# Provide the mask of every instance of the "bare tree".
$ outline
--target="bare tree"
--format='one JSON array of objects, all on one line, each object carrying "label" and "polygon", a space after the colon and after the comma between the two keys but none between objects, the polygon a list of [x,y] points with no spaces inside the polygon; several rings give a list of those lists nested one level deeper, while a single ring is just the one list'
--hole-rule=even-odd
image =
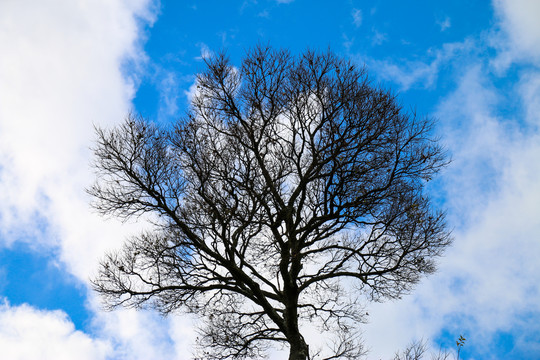
[{"label": "bare tree", "polygon": [[461,350],[465,344],[466,338],[461,334],[456,342],[456,346],[457,350],[455,353],[455,355],[448,349],[439,348],[438,352],[429,351],[429,347],[426,341],[422,340],[415,340],[410,343],[405,349],[400,352],[398,351],[394,356],[393,360],[420,360],[427,359],[427,355],[429,354],[431,360],[449,360],[452,358],[459,360]]},{"label": "bare tree", "polygon": [[427,351],[427,343],[421,340],[419,341],[414,341],[410,344],[401,352],[396,352],[395,356],[394,356],[393,360],[422,360]]},{"label": "bare tree", "polygon": [[422,275],[434,272],[434,260],[450,242],[443,214],[432,207],[424,189],[426,182],[448,162],[432,133],[433,121],[404,111],[389,92],[370,85],[364,69],[333,54],[308,51],[297,57],[266,47],[257,47],[249,52],[238,69],[222,54],[206,60],[207,70],[197,77],[197,90],[187,116],[166,129],[130,115],[124,124],[111,130],[98,129],[95,166],[99,179],[89,191],[95,198],[94,207],[102,213],[127,218],[152,214],[153,229],[127,241],[122,251],[107,255],[93,284],[108,306],[150,306],[165,314],[180,310],[201,315],[198,343],[204,359],[261,358],[276,343],[289,348],[289,360],[309,359],[311,354],[300,327],[307,322],[318,325],[320,331],[336,335],[328,358],[355,359],[364,352],[355,330],[367,315],[361,306],[367,300],[395,299],[412,288]]}]

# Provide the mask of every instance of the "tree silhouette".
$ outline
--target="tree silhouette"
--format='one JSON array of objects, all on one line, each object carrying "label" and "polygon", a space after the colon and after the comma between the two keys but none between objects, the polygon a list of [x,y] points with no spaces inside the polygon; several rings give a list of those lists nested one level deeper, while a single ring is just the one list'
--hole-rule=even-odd
[{"label": "tree silhouette", "polygon": [[153,228],[127,241],[122,251],[107,254],[93,283],[108,306],[152,307],[165,314],[181,310],[201,316],[198,343],[202,359],[261,358],[269,347],[277,343],[289,348],[291,360],[309,359],[309,346],[300,329],[304,323],[316,324],[321,332],[336,335],[329,344],[330,358],[357,358],[364,350],[355,330],[367,318],[362,303],[397,298],[412,288],[422,275],[434,272],[434,260],[450,242],[443,213],[434,209],[423,187],[447,163],[446,155],[432,135],[433,121],[404,111],[390,92],[370,85],[364,69],[329,52],[319,53],[308,51],[296,57],[285,51],[259,46],[247,53],[240,68],[232,66],[224,53],[205,60],[208,69],[197,76],[197,89],[187,116],[166,129],[131,115],[117,129],[97,129],[96,159],[97,183],[87,191],[95,198],[94,207],[102,213],[127,218],[148,215]]}]

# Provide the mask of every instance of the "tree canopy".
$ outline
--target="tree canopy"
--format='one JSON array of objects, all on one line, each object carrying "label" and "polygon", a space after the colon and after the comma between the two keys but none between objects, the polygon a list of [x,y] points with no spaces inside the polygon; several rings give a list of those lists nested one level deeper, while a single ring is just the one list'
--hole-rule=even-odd
[{"label": "tree canopy", "polygon": [[451,242],[442,212],[432,205],[424,185],[447,163],[447,156],[433,135],[434,121],[404,110],[391,92],[370,84],[365,69],[332,53],[305,52],[295,57],[286,51],[259,46],[248,52],[238,68],[222,53],[205,60],[207,69],[197,76],[197,88],[187,115],[169,126],[159,126],[130,114],[122,125],[112,129],[97,129],[95,168],[99,178],[89,192],[95,198],[94,207],[102,213],[126,218],[149,215],[153,226],[138,236],[127,240],[122,250],[107,254],[93,283],[108,306],[150,306],[165,314],[181,311],[200,315],[198,346],[204,359],[259,358],[273,345],[288,346],[291,360],[307,359],[317,351],[302,334],[302,325],[315,324],[320,331],[336,335],[323,352],[329,358],[357,358],[364,350],[355,330],[366,318],[364,302],[398,298],[413,287],[423,275],[435,271],[434,261]]}]

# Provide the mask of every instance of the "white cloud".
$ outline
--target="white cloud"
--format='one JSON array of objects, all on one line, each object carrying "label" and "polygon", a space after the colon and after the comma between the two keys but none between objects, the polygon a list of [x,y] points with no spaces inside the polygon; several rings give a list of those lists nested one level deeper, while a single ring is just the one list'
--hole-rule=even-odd
[{"label": "white cloud", "polygon": [[519,93],[521,97],[523,106],[525,111],[525,122],[531,126],[536,126],[540,125],[540,72],[534,70],[530,70],[523,73],[518,88]]},{"label": "white cloud", "polygon": [[540,61],[540,21],[538,21],[538,14],[540,14],[540,0],[493,0],[493,6],[500,19],[500,26],[504,32],[507,38],[503,36],[497,39],[497,45],[501,46],[502,53],[498,56],[502,66],[507,66],[509,61],[515,60],[526,61]]},{"label": "white cloud", "polygon": [[196,79],[190,86],[188,90],[183,92],[186,97],[188,102],[191,102],[194,98],[196,96],[199,94],[198,83]]},{"label": "white cloud", "polygon": [[[434,115],[442,121],[441,128],[441,133],[445,134],[444,140],[452,151],[453,162],[448,177],[447,191],[449,192],[448,203],[458,218],[453,219],[454,223],[466,224],[475,221],[471,216],[481,212],[489,196],[496,194],[500,191],[500,178],[505,167],[508,163],[508,148],[512,146],[514,130],[509,122],[504,125],[501,118],[496,117],[498,103],[502,97],[487,79],[481,65],[472,64],[458,80],[458,88],[440,103],[438,112]],[[458,196],[460,192],[468,196]],[[462,218],[469,220],[461,223]]]},{"label": "white cloud", "polygon": [[[4,1],[0,3],[0,54],[0,158],[1,170],[0,214],[4,243],[19,240],[21,231],[32,233],[32,241],[42,241],[47,246],[60,246],[62,258],[79,278],[85,278],[95,259],[110,241],[98,224],[103,223],[90,213],[84,190],[92,178],[89,168],[91,146],[93,138],[93,124],[111,124],[121,121],[130,106],[130,101],[134,93],[133,78],[125,77],[121,70],[127,61],[134,63],[145,61],[138,45],[139,27],[137,18],[147,22],[152,20],[147,1],[108,1],[96,2],[49,0],[40,2],[26,1]],[[48,229],[47,236],[34,237]]]},{"label": "white cloud", "polygon": [[[144,25],[154,22],[153,4],[148,0],[125,1],[121,0],[93,1],[75,0],[13,1],[0,1],[0,130],[0,246],[7,246],[16,241],[27,241],[37,248],[59,249],[59,261],[83,283],[87,283],[105,249],[117,248],[124,239],[126,232],[137,224],[122,226],[115,221],[105,221],[90,210],[84,189],[92,182],[93,175],[90,169],[91,150],[94,138],[93,124],[109,126],[119,123],[130,109],[138,74],[122,72],[143,67],[147,58],[141,47]],[[190,324],[164,320],[152,313],[134,310],[106,313],[99,311],[93,294],[87,305],[94,314],[92,336],[76,330],[61,311],[39,311],[28,306],[12,307],[5,305],[0,308],[0,345],[3,357],[14,359],[102,359],[106,358],[125,359],[172,358],[185,359],[189,355],[179,350],[184,340],[176,337],[183,332],[191,333]]]},{"label": "white cloud", "polygon": [[[373,350],[371,356],[390,358],[397,348],[404,348],[412,339],[435,338],[445,328],[456,337],[463,332],[469,340],[466,346],[484,349],[486,358],[504,358],[496,338],[500,332],[512,333],[514,350],[517,354],[538,353],[537,336],[540,332],[537,317],[540,313],[540,266],[536,254],[540,253],[540,148],[540,73],[537,69],[540,64],[540,23],[536,19],[540,9],[540,1],[493,1],[503,31],[490,30],[477,39],[468,39],[456,44],[444,44],[430,63],[366,61],[382,78],[396,82],[405,90],[418,83],[427,87],[435,85],[441,66],[457,61],[457,56],[467,53],[452,70],[457,79],[457,88],[441,100],[435,117],[441,120],[443,140],[451,150],[454,160],[444,177],[444,186],[447,193],[450,225],[454,227],[455,242],[441,262],[439,272],[421,283],[412,294],[397,302],[372,304],[369,311],[371,323],[365,327],[364,337]],[[491,80],[505,74],[511,64],[535,65],[518,71],[518,81],[513,84],[508,80],[504,88],[497,88]],[[504,104],[508,97],[517,110],[509,114]],[[484,57],[488,46],[495,46],[496,54],[491,57]]]},{"label": "white cloud", "polygon": [[[530,306],[527,292],[531,290],[538,292],[540,265],[532,255],[540,251],[540,242],[537,235],[540,229],[540,221],[536,215],[540,212],[540,188],[537,183],[540,178],[540,163],[534,160],[540,157],[540,135],[530,127],[525,132],[519,124],[495,115],[500,94],[483,78],[480,67],[474,67],[462,79],[459,89],[441,105],[439,116],[443,116],[458,126],[448,139],[456,160],[450,172],[449,197],[455,224],[461,216],[461,227],[456,230],[456,243],[444,264],[443,272],[468,279],[466,293],[472,295],[468,299],[469,304],[459,304],[464,307],[471,306],[469,315],[480,321],[493,323],[484,324],[486,328],[495,329],[511,322],[513,314]],[[540,311],[540,306],[535,304],[532,309]],[[521,98],[526,106],[530,100]],[[495,310],[500,316],[492,316]]]},{"label": "white cloud", "polygon": [[[469,340],[468,346],[501,351],[492,345],[499,331],[511,331],[515,339],[516,351],[534,353],[536,338],[523,335],[538,333],[540,328],[535,321],[528,318],[533,314],[540,314],[540,265],[536,254],[540,254],[540,180],[540,135],[535,127],[502,117],[499,113],[501,100],[505,94],[491,83],[488,68],[472,63],[462,70],[457,89],[442,100],[435,116],[443,122],[444,139],[453,154],[454,162],[445,174],[450,223],[454,228],[455,242],[441,262],[439,272],[422,283],[413,294],[396,303],[374,304],[370,310],[372,324],[366,326],[366,342],[373,346],[373,355],[390,357],[396,347],[389,349],[388,344],[403,347],[414,338],[435,338],[443,328],[452,331],[456,338],[463,332]],[[524,72],[519,83],[520,91],[515,94],[514,101],[523,105],[523,114],[529,114],[529,123],[538,124],[537,111],[539,75]],[[486,352],[486,358],[504,358],[505,354]]]},{"label": "white cloud", "polygon": [[93,325],[96,330],[99,339],[109,339],[114,345],[111,353],[117,358],[136,360],[159,359],[167,359],[186,360],[191,358],[192,348],[195,338],[193,319],[188,316],[172,316],[165,318],[153,312],[130,309],[119,309],[112,312],[105,313],[96,310],[96,315],[93,321]]},{"label": "white cloud", "polygon": [[190,358],[192,344],[194,340],[193,323],[189,317],[173,317],[165,319],[154,313],[123,309],[109,313],[98,312],[91,325],[98,331],[97,336],[89,335],[76,329],[66,313],[60,310],[39,310],[28,305],[12,306],[5,302],[0,307],[0,347],[2,351],[2,358],[13,360],[28,360],[41,359],[45,360],[80,359],[96,360],[115,359],[145,360],[158,358],[185,360]]},{"label": "white cloud", "polygon": [[26,305],[12,307],[5,303],[0,306],[0,348],[2,352],[2,358],[13,360],[31,360],[35,359],[52,360],[59,360],[84,359],[93,360],[106,359],[111,350],[111,344],[103,340],[96,340],[81,332],[75,330],[73,324],[69,319],[66,314],[60,311],[41,311]]}]

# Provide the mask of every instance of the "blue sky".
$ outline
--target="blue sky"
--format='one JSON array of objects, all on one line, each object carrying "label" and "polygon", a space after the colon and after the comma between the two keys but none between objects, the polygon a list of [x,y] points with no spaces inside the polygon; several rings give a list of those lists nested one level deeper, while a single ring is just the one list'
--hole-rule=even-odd
[{"label": "blue sky", "polygon": [[[147,226],[141,221],[124,223],[98,217],[89,207],[84,188],[95,179],[90,167],[94,125],[115,126],[132,110],[156,122],[171,123],[185,112],[197,72],[204,68],[203,57],[224,49],[237,65],[247,49],[259,43],[286,48],[296,54],[308,48],[333,51],[367,67],[373,83],[394,89],[403,105],[439,120],[437,132],[454,161],[430,189],[447,210],[456,241],[439,263],[438,273],[426,279],[409,295],[396,302],[369,304],[370,322],[362,327],[365,343],[371,350],[370,358],[389,358],[413,339],[426,339],[436,350],[440,346],[454,350],[454,341],[461,333],[467,338],[461,359],[540,359],[540,21],[540,0],[449,1],[366,1],[250,0],[242,1],[58,0],[9,0],[0,2],[0,248],[0,348],[7,359],[189,359],[195,320],[181,315],[161,318],[151,311],[118,310],[109,314],[100,310],[100,300],[89,288],[89,281],[105,251],[118,248],[126,236]],[[273,352],[271,359],[283,359],[283,353]]]}]

